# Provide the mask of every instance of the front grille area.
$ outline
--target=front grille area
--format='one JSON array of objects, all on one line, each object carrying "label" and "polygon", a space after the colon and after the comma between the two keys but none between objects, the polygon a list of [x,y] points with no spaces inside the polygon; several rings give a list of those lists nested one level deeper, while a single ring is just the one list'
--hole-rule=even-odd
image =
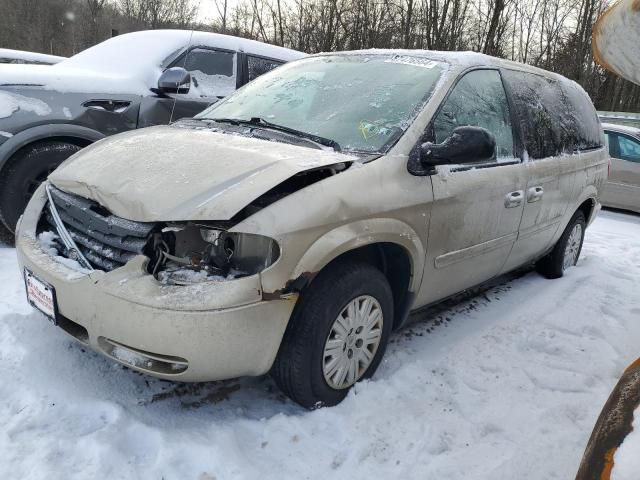
[{"label": "front grille area", "polygon": [[[78,196],[66,193],[50,185],[50,193],[61,220],[81,252],[94,268],[107,271],[111,271],[123,265],[136,255],[143,254],[151,233],[157,224],[130,221],[113,215],[108,212],[97,203]],[[54,220],[47,204],[42,217],[48,224],[48,228],[59,234]],[[61,255],[68,257],[68,253],[62,246]]]}]

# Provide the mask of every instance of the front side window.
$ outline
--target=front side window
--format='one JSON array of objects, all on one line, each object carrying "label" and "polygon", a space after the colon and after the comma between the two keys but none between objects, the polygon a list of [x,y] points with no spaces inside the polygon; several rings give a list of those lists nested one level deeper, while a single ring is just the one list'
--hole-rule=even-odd
[{"label": "front side window", "polygon": [[475,126],[484,128],[492,133],[496,137],[497,157],[514,157],[513,133],[508,103],[499,71],[493,70],[475,70],[464,75],[454,88],[443,104],[433,122],[433,129],[435,136],[435,143],[441,143],[450,136],[455,128],[462,126]]},{"label": "front side window", "polygon": [[195,48],[188,52],[183,59],[177,62],[176,66],[182,66],[191,74],[192,82],[189,96],[195,97],[206,98],[224,97],[234,92],[236,88],[236,53],[199,48]]},{"label": "front side window", "polygon": [[403,55],[382,55],[350,54],[312,57],[289,63],[256,79],[231,96],[201,113],[195,118],[208,119],[224,118],[248,120],[252,118],[262,118],[269,122],[336,141],[343,150],[369,153],[384,152],[403,134],[430,96],[443,72],[446,68],[446,64],[419,57]]},{"label": "front side window", "polygon": [[249,55],[247,56],[248,70],[248,80],[251,81],[264,74],[276,68],[282,64],[282,62],[262,58]]}]

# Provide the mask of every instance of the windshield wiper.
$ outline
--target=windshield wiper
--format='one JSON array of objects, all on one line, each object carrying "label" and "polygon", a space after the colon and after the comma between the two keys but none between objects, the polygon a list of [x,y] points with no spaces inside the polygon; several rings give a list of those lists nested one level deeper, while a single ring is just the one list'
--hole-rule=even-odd
[{"label": "windshield wiper", "polygon": [[243,125],[259,127],[278,131],[302,138],[310,140],[315,143],[331,148],[336,151],[340,152],[342,147],[334,140],[291,128],[269,122],[260,117],[253,117],[249,120],[230,118],[213,118],[201,119],[221,123],[227,123],[235,125]]}]

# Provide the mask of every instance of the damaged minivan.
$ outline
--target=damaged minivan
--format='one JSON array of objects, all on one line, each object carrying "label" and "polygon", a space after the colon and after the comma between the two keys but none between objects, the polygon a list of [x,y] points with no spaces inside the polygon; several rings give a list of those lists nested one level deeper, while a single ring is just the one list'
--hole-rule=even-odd
[{"label": "damaged minivan", "polygon": [[30,303],[75,339],[135,370],[175,381],[207,381],[271,373],[282,390],[295,401],[308,408],[338,404],[357,381],[371,377],[382,360],[391,332],[406,324],[409,312],[436,302],[523,265],[536,263],[539,272],[557,279],[578,261],[586,228],[600,209],[598,194],[607,176],[608,158],[599,121],[587,94],[574,82],[539,69],[478,54],[377,50],[316,55],[288,64],[264,75],[192,119],[126,133],[99,141],[65,161],[34,194],[18,226],[17,249]]}]

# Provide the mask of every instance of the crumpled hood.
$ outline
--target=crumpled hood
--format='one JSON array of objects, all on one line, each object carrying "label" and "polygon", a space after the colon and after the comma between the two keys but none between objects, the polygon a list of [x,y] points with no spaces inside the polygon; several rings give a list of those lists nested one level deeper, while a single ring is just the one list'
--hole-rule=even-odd
[{"label": "crumpled hood", "polygon": [[50,175],[49,180],[60,189],[96,201],[117,216],[137,221],[227,220],[259,196],[299,172],[342,162],[353,162],[355,157],[331,151],[320,150],[211,131],[162,126],[132,131],[102,140],[73,156]]}]

